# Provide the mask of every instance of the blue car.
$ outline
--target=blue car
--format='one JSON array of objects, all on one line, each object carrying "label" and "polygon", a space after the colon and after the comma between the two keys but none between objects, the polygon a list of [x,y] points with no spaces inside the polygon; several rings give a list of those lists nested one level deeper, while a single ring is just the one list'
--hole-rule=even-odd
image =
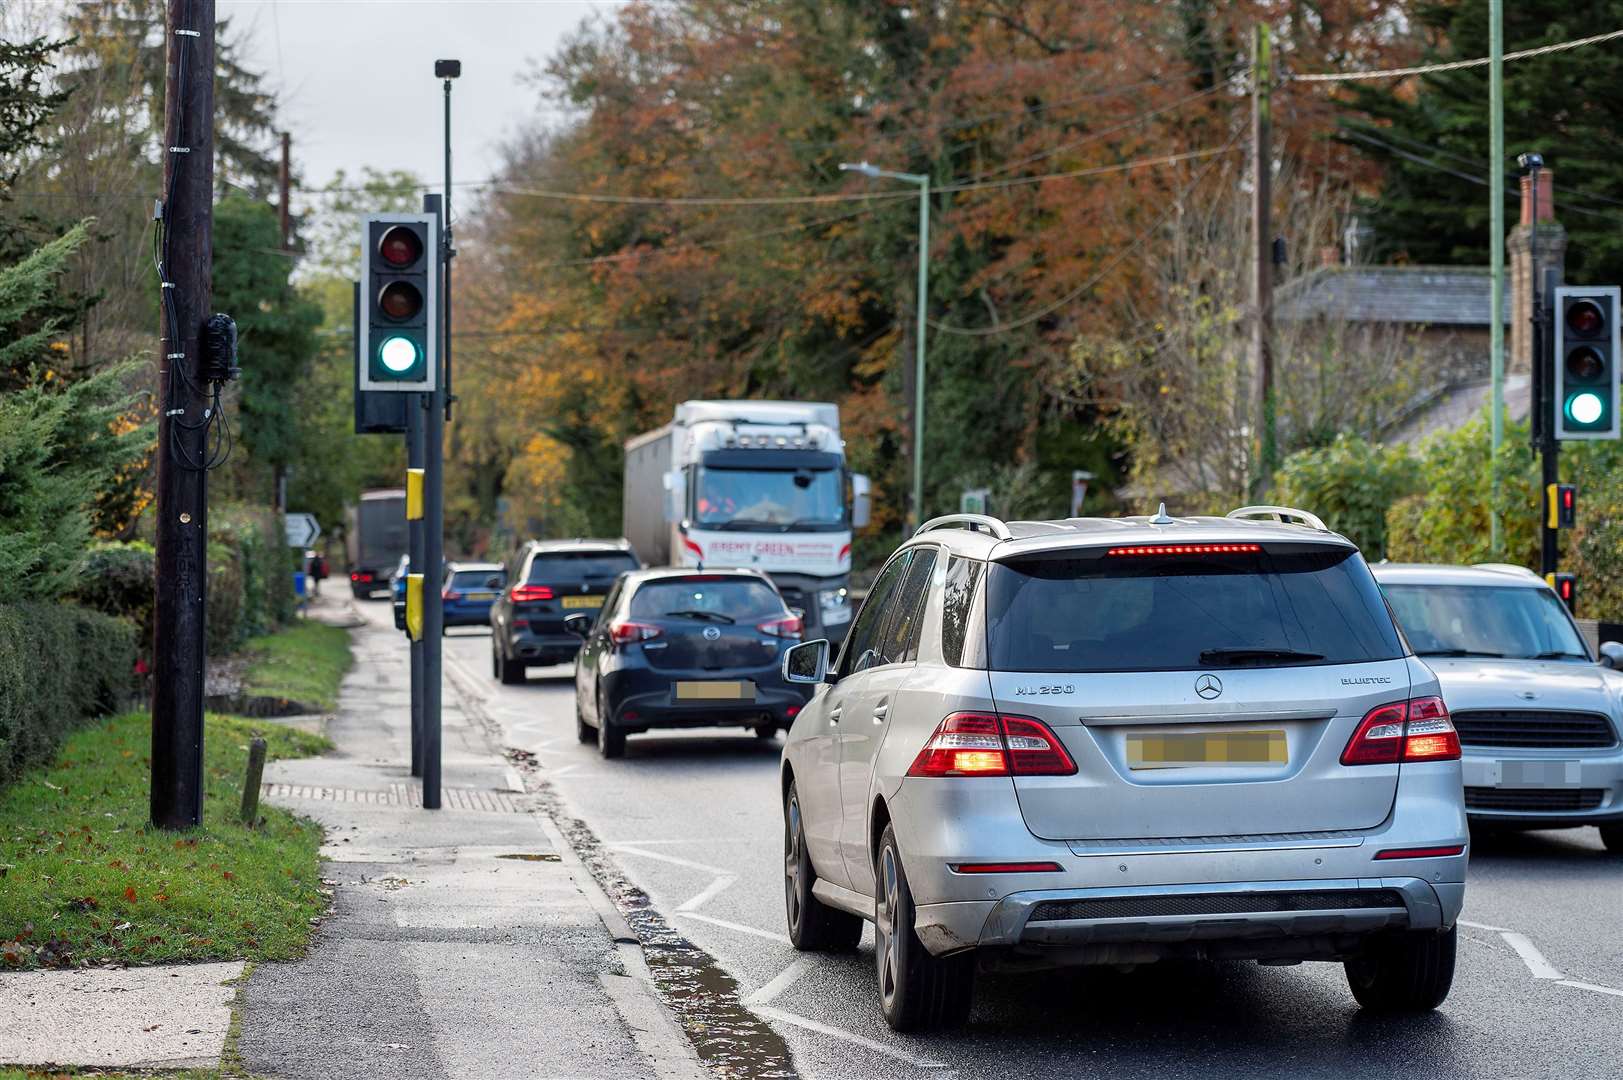
[{"label": "blue car", "polygon": [[506,588],[505,567],[497,563],[471,562],[452,562],[447,564],[441,593],[443,608],[443,627],[448,628],[455,626],[489,626],[491,606]]}]

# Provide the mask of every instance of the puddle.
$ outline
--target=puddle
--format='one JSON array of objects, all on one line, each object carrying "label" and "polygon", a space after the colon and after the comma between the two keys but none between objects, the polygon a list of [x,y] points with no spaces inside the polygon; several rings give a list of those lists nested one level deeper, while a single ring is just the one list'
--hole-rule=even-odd
[{"label": "puddle", "polygon": [[549,853],[545,854],[537,853],[513,853],[494,856],[499,859],[535,862],[561,862],[561,856]]},{"label": "puddle", "polygon": [[706,952],[689,941],[654,908],[647,894],[627,880],[588,826],[568,813],[557,794],[543,785],[534,793],[595,879],[615,903],[642,946],[658,995],[684,1030],[702,1062],[713,1075],[729,1080],[797,1077],[790,1050],[784,1040],[764,1020],[743,1006],[737,982]]}]

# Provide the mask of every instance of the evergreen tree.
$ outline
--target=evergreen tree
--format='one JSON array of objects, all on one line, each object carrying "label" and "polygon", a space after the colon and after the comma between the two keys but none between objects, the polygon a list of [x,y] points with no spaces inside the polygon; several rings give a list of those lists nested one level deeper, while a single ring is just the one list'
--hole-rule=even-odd
[{"label": "evergreen tree", "polygon": [[[1375,257],[1438,264],[1487,264],[1489,251],[1488,67],[1482,66],[1356,89],[1352,101],[1356,115],[1345,121],[1341,137],[1384,166],[1385,179],[1379,195],[1363,208],[1375,230]],[[1612,41],[1504,64],[1505,159],[1499,166],[1513,174],[1518,153],[1537,151],[1557,174],[1556,213],[1568,232],[1567,277],[1578,282],[1623,280],[1623,162],[1616,153],[1623,124],[1623,44]],[[1578,38],[1623,24],[1623,0],[1598,0],[1579,6],[1559,0],[1527,0],[1504,5],[1504,39],[1507,52]],[[1488,55],[1488,0],[1450,0],[1422,4],[1414,11],[1415,26],[1431,40],[1423,62],[1442,62]],[[1507,222],[1514,223],[1517,184],[1507,180]]]}]

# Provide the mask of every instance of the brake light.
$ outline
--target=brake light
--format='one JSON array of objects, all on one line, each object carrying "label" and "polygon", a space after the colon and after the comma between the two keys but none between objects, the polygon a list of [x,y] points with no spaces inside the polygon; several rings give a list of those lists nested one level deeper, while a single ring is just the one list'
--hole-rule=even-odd
[{"label": "brake light", "polygon": [[452,600],[459,599],[461,594],[449,588],[447,588],[442,590],[442,599],[447,600]]},{"label": "brake light", "polygon": [[1257,553],[1263,551],[1259,544],[1252,543],[1204,543],[1200,544],[1144,545],[1110,548],[1107,555],[1114,556],[1187,555]]},{"label": "brake light", "polygon": [[361,583],[369,583],[373,581],[373,575],[368,572],[352,572],[350,575],[352,582]]},{"label": "brake light", "polygon": [[526,584],[522,585],[515,585],[512,589],[510,594],[512,602],[523,602],[547,600],[551,600],[555,598],[554,590],[549,586],[541,585]]},{"label": "brake light", "polygon": [[662,632],[660,628],[651,625],[629,621],[616,621],[610,625],[610,635],[615,645],[627,645],[651,639],[660,636]]},{"label": "brake light", "polygon": [[757,623],[757,629],[762,633],[777,637],[799,639],[803,632],[803,620],[798,616],[792,614],[785,616]]},{"label": "brake light", "polygon": [[1071,775],[1078,770],[1056,735],[1044,724],[1032,718],[984,713],[961,712],[949,715],[938,726],[907,772],[910,777],[1049,775]]},{"label": "brake light", "polygon": [[1340,763],[1347,765],[1453,760],[1461,756],[1459,739],[1443,701],[1439,697],[1431,696],[1377,706],[1365,715],[1343,752]]},{"label": "brake light", "polygon": [[1063,872],[1061,865],[1054,862],[1010,862],[1000,863],[948,864],[954,873],[965,874],[1039,873],[1046,872]]},{"label": "brake light", "polygon": [[1416,848],[1388,849],[1378,852],[1375,856],[1376,860],[1459,856],[1464,852],[1464,845],[1447,845],[1441,846]]}]

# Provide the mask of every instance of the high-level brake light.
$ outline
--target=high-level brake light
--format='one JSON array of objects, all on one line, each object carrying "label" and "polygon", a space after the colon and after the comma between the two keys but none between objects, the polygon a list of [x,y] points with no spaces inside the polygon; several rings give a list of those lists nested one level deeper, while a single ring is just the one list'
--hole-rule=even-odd
[{"label": "high-level brake light", "polygon": [[1459,739],[1443,701],[1434,695],[1378,706],[1366,714],[1346,746],[1340,760],[1343,765],[1355,765],[1454,760],[1461,756]]},{"label": "high-level brake light", "polygon": [[1194,544],[1159,544],[1116,547],[1108,550],[1108,556],[1204,555],[1221,554],[1261,553],[1262,549],[1260,545],[1253,543],[1196,543]]}]

